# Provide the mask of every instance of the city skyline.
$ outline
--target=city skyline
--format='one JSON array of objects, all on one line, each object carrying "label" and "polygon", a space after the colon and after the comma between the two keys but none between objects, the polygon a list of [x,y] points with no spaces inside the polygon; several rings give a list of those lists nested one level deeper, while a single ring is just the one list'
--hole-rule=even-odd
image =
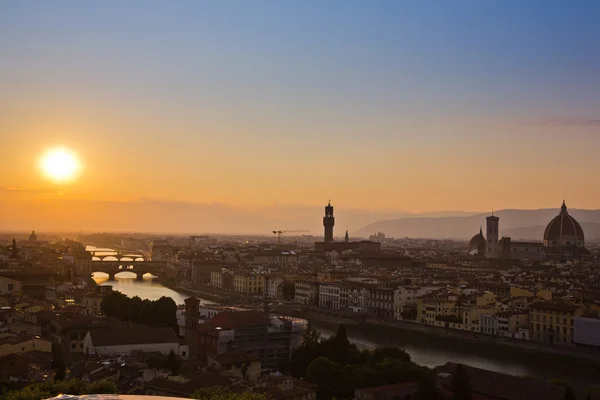
[{"label": "city skyline", "polygon": [[[384,220],[403,213],[445,211],[488,212],[494,209],[556,208],[564,198],[572,208],[598,209],[599,188],[592,184],[600,169],[595,150],[600,144],[600,83],[595,76],[600,67],[600,29],[594,19],[600,5],[590,1],[568,6],[553,0],[541,6],[514,1],[492,4],[463,1],[451,4],[409,4],[387,1],[367,5],[329,2],[235,4],[183,2],[175,6],[164,2],[116,4],[61,1],[44,5],[13,1],[0,5],[0,46],[5,62],[0,65],[0,130],[3,140],[0,155],[8,167],[0,170],[0,215],[8,230],[52,226],[62,229],[89,229],[129,218],[132,209],[151,214],[158,230],[171,231],[188,213],[198,219],[234,215],[242,233],[261,227],[256,214],[280,224],[318,209],[331,197],[336,209]],[[81,173],[69,183],[47,180],[37,167],[40,155],[59,145],[73,150],[81,161]],[[277,229],[312,228],[294,225]]]}]

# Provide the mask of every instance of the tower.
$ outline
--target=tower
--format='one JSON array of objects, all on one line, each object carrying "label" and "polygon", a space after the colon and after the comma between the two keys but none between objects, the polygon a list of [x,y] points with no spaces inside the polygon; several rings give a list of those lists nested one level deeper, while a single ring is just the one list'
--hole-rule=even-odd
[{"label": "tower", "polygon": [[329,243],[333,242],[333,229],[335,221],[334,214],[333,216],[334,209],[331,205],[329,200],[328,204],[325,208],[325,216],[323,217],[324,233],[324,242]]},{"label": "tower", "polygon": [[349,241],[349,235],[347,230],[346,229],[345,238],[345,242],[348,243]]},{"label": "tower", "polygon": [[199,308],[200,300],[194,297],[185,299],[185,338],[189,345],[190,359],[195,359],[199,356],[198,351],[198,328]]},{"label": "tower", "polygon": [[487,236],[486,234],[487,241],[486,258],[498,258],[498,243],[499,239],[498,236],[499,218],[493,215],[486,217],[487,225]]}]

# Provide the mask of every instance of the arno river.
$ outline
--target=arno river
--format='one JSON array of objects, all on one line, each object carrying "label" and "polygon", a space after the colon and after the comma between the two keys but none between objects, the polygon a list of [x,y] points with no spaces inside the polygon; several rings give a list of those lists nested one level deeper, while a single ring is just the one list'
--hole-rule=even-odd
[{"label": "arno river", "polygon": [[[544,379],[562,378],[571,381],[574,385],[583,388],[593,384],[600,384],[600,371],[593,367],[564,362],[561,358],[551,358],[529,354],[517,354],[496,349],[479,346],[474,348],[466,344],[459,344],[452,342],[439,342],[434,339],[424,339],[413,334],[400,334],[363,331],[355,327],[349,326],[348,331],[349,339],[360,347],[365,348],[372,348],[385,345],[396,345],[407,351],[415,362],[430,367],[444,364],[449,361],[461,363],[472,366],[514,375],[534,377]],[[149,299],[157,299],[163,296],[172,297],[177,304],[182,304],[188,296],[165,287],[160,284],[149,279],[142,281],[137,281],[133,278],[125,278],[127,272],[119,274],[115,281],[107,281],[105,276],[98,274],[93,278],[101,285],[112,285],[114,289],[119,291],[131,297],[136,296]],[[327,336],[335,333],[336,326],[316,323],[314,328],[323,335]]]}]

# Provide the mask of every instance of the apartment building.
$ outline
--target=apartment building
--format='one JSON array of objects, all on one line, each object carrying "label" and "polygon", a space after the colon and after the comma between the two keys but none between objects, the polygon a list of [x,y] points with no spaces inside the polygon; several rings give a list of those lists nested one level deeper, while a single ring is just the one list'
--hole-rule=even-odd
[{"label": "apartment building", "polygon": [[340,295],[341,289],[339,283],[331,282],[320,282],[319,285],[319,307],[323,308],[336,309],[336,310],[340,309]]},{"label": "apartment building", "polygon": [[318,305],[319,299],[319,286],[318,282],[309,280],[300,280],[295,282],[295,295],[294,302],[305,305],[312,305],[310,306]]},{"label": "apartment building", "polygon": [[368,309],[367,311],[370,316],[383,319],[394,319],[394,288],[388,287],[368,287]]},{"label": "apartment building", "polygon": [[435,324],[436,318],[439,316],[445,316],[456,315],[457,309],[457,297],[440,292],[432,292],[417,299],[417,321],[428,324]]},{"label": "apartment building", "polygon": [[546,301],[532,303],[529,308],[529,324],[532,340],[558,344],[569,345],[573,344],[574,340],[574,317],[583,315],[583,307],[575,304],[546,302]]},{"label": "apartment building", "polygon": [[261,275],[250,272],[242,271],[238,271],[233,276],[233,290],[237,292],[249,294],[262,294],[264,289],[265,277]]}]

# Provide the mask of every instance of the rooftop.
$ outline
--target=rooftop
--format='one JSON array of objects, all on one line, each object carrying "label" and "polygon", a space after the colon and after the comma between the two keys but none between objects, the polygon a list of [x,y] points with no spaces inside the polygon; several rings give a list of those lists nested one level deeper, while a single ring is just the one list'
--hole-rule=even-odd
[{"label": "rooftop", "polygon": [[172,328],[168,327],[155,328],[149,327],[128,327],[124,328],[90,331],[90,333],[94,346],[108,346],[134,344],[167,343],[179,343],[179,339]]}]

